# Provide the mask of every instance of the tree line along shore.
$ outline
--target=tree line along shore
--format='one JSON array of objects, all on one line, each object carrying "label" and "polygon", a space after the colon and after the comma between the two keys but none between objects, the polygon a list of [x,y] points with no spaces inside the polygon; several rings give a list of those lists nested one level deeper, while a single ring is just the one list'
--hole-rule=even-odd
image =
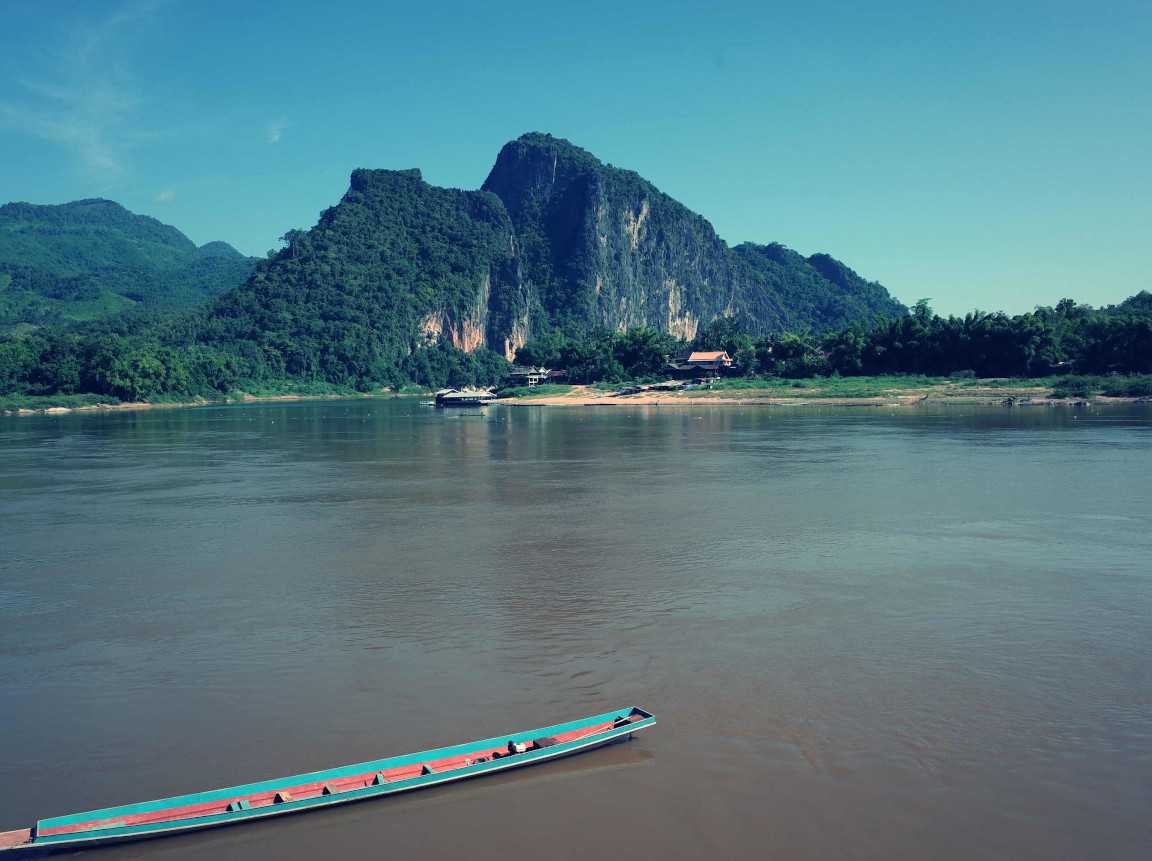
[{"label": "tree line along shore", "polygon": [[[734,361],[730,374],[706,390],[676,396],[719,400],[746,399],[883,398],[886,391],[906,390],[967,392],[968,398],[1140,398],[1152,396],[1152,294],[1143,291],[1120,304],[1097,309],[1068,300],[1021,315],[976,312],[941,318],[923,301],[896,319],[878,318],[824,334],[784,333],[752,338],[733,317],[717,318],[688,342],[648,327],[616,332],[595,329],[575,339],[550,331],[525,343],[516,354],[518,363],[562,369],[567,384],[651,383],[664,378],[669,359],[682,349],[725,351]],[[514,365],[485,347],[468,353],[440,343],[414,349],[402,360],[367,375],[327,354],[295,363],[271,362],[268,355],[250,355],[225,343],[167,344],[109,320],[99,327],[38,331],[0,340],[0,411],[71,409],[123,403],[171,404],[291,396],[341,396],[383,391],[411,393],[446,387],[506,387]]]}]

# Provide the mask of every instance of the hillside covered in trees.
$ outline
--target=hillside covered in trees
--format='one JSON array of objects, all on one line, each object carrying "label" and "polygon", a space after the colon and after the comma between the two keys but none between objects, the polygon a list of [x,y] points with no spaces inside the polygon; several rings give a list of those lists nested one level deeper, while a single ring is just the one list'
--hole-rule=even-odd
[{"label": "hillside covered in trees", "polygon": [[241,359],[256,378],[290,378],[361,388],[425,373],[420,368],[435,357],[426,350],[454,348],[470,355],[461,364],[491,366],[494,354],[509,359],[532,337],[560,336],[580,341],[599,331],[642,327],[689,339],[716,316],[734,315],[751,334],[806,328],[822,332],[876,315],[904,312],[881,285],[868,282],[825,254],[808,260],[778,245],[730,250],[705,221],[633,173],[604,165],[584,150],[550,136],[532,134],[505,145],[483,187],[478,192],[439,188],[424,182],[419,170],[356,170],[343,200],[323,213],[313,229],[288,231],[285,248],[259,264],[248,283],[196,311],[150,327],[147,336],[172,349],[210,348]]},{"label": "hillside covered in trees", "polygon": [[59,205],[12,203],[0,206],[0,332],[94,320],[125,313],[159,314],[197,305],[245,282],[256,261],[243,255],[224,242],[211,242],[199,247],[177,229],[148,216],[136,215],[110,200],[90,199]]}]

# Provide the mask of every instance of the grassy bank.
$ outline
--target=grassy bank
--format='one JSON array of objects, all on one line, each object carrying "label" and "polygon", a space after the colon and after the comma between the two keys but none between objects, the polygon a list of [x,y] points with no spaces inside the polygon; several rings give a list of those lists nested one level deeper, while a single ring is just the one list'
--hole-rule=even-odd
[{"label": "grassy bank", "polygon": [[93,407],[100,404],[111,405],[118,405],[122,402],[117,398],[104,395],[84,394],[74,395],[50,395],[46,396],[12,395],[0,397],[0,413],[9,412],[17,412],[23,410],[41,411],[51,409],[74,409],[88,407]]},{"label": "grassy bank", "polygon": [[[500,390],[501,401],[513,403],[593,404],[663,404],[686,403],[777,404],[810,402],[851,405],[886,404],[892,405],[929,404],[1038,404],[1105,399],[1152,399],[1152,375],[1126,376],[1066,376],[1031,379],[940,378],[917,376],[825,377],[792,380],[780,378],[760,379],[736,378],[717,381],[710,388],[696,386],[688,390],[618,393],[619,384],[598,383],[586,386],[554,384]],[[215,400],[171,397],[152,399],[142,404],[123,403],[114,397],[92,394],[0,397],[0,413],[72,409],[93,409],[103,405],[122,408],[305,398],[353,398],[428,395],[424,387],[407,386],[396,392],[379,391],[366,393],[325,383],[284,382],[250,391],[234,392]]]},{"label": "grassy bank", "polygon": [[545,383],[535,386],[521,386],[502,389],[497,392],[498,397],[502,399],[509,398],[523,398],[547,396],[557,396],[569,394],[573,389],[573,385]]},{"label": "grassy bank", "polygon": [[113,407],[118,409],[189,406],[271,400],[390,397],[412,394],[423,394],[427,391],[421,387],[412,387],[414,391],[401,390],[395,393],[386,391],[361,392],[351,387],[337,386],[325,383],[298,383],[287,381],[244,391],[236,391],[214,398],[174,395],[159,395],[142,402],[127,402],[113,396],[90,394],[34,396],[15,395],[0,397],[0,414],[4,414]]},{"label": "grassy bank", "polygon": [[917,376],[878,376],[874,377],[819,377],[803,379],[775,379],[763,380],[737,379],[720,381],[710,389],[695,389],[683,393],[685,397],[707,398],[711,396],[756,396],[791,399],[864,399],[922,397],[926,396],[987,398],[992,397],[1046,397],[1052,393],[1051,381],[1047,379],[957,379]]}]

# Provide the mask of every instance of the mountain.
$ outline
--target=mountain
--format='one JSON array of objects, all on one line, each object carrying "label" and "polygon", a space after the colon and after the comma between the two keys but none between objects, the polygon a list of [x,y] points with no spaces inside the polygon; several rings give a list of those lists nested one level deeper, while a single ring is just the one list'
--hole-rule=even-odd
[{"label": "mountain", "polygon": [[483,346],[510,359],[532,336],[556,332],[577,338],[599,327],[615,331],[644,325],[688,339],[718,316],[736,316],[750,335],[809,329],[825,331],[879,314],[898,315],[907,310],[880,285],[866,280],[826,254],[805,258],[779,245],[728,247],[708,222],[630,171],[614,168],[564,140],[534,132],[504,146],[480,191],[439,188],[425,183],[419,170],[355,170],[343,200],[323,213],[313,229],[289,231],[286,247],[271,259],[259,262],[248,282],[167,329],[166,342],[211,344],[236,352],[266,376],[290,375],[354,385],[388,378],[422,347],[443,344],[473,353]]},{"label": "mountain", "polygon": [[59,205],[12,203],[0,206],[0,330],[23,324],[48,325],[96,319],[132,311],[153,314],[195,305],[239,285],[249,277],[255,262],[222,241],[198,247],[177,229],[148,216],[137,215],[111,200],[90,199]]},{"label": "mountain", "polygon": [[505,145],[483,187],[503,200],[515,227],[525,281],[549,321],[572,335],[590,324],[612,329],[646,325],[688,339],[717,316],[735,316],[750,335],[811,328],[820,332],[879,314],[898,315],[906,311],[881,285],[866,281],[833,258],[820,254],[807,259],[779,245],[728,247],[708,222],[633,172],[605,165],[585,150],[549,135],[533,132]]}]

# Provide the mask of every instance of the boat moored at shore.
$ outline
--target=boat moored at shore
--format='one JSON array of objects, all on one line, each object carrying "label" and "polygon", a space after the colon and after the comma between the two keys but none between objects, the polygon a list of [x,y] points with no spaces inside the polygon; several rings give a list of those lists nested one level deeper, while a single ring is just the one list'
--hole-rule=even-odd
[{"label": "boat moored at shore", "polygon": [[482,406],[494,400],[496,396],[491,391],[481,390],[467,390],[445,389],[437,392],[435,396],[435,404],[440,407],[457,406]]}]

